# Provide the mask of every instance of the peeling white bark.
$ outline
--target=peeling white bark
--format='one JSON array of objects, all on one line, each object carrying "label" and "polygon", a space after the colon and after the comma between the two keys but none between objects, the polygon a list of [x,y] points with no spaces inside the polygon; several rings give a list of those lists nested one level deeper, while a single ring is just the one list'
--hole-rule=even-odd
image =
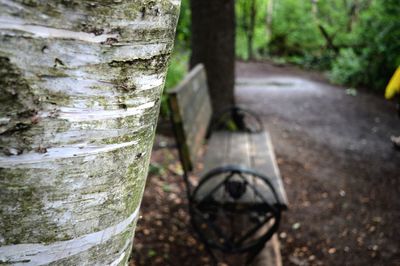
[{"label": "peeling white bark", "polygon": [[101,120],[114,119],[132,116],[135,115],[142,115],[146,109],[151,108],[155,106],[155,102],[151,101],[136,107],[119,110],[94,110],[89,109],[65,108],[60,108],[60,112],[58,114],[58,118],[65,119],[71,122],[79,122],[86,121]]},{"label": "peeling white bark", "polygon": [[0,264],[23,265],[126,265],[132,246],[134,228],[144,187],[162,91],[167,68],[167,61],[172,48],[180,1],[172,0],[83,1],[0,0],[0,234]]},{"label": "peeling white bark", "polygon": [[100,43],[104,42],[109,38],[116,38],[120,37],[116,34],[106,34],[98,36],[94,34],[81,32],[77,32],[60,29],[51,28],[43,26],[38,26],[26,24],[23,20],[12,18],[14,17],[0,17],[0,30],[20,31],[34,35],[30,37],[43,38],[57,38],[88,42],[96,43]]},{"label": "peeling white bark", "polygon": [[46,153],[42,153],[32,152],[24,154],[11,156],[4,156],[0,155],[0,168],[17,168],[34,167],[31,165],[52,161],[59,159],[75,157],[87,157],[85,156],[100,154],[109,152],[138,144],[138,141],[130,141],[132,142],[114,144],[98,146],[88,145],[87,143],[83,143],[76,145],[72,145],[68,147],[51,148],[47,149]]},{"label": "peeling white bark", "polygon": [[[137,217],[139,209],[136,209],[128,218],[116,225],[94,233],[85,235],[72,240],[56,242],[48,245],[40,244],[24,244],[5,246],[0,247],[0,261],[16,261],[14,262],[30,261],[25,263],[17,263],[14,265],[45,265],[57,260],[58,260],[72,256],[88,250],[96,246],[109,240],[113,237],[127,230],[132,223]],[[111,263],[111,265],[117,265],[121,262],[125,255],[124,251],[116,260]]]}]

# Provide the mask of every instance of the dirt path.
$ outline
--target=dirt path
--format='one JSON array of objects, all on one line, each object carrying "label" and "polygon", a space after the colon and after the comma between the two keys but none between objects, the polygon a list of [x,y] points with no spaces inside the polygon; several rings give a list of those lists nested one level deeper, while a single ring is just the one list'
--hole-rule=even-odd
[{"label": "dirt path", "polygon": [[236,96],[239,103],[262,115],[265,124],[271,134],[291,205],[281,228],[282,251],[285,265],[400,265],[400,153],[393,150],[389,140],[390,135],[400,134],[400,121],[395,117],[395,106],[376,96],[360,92],[353,96],[343,88],[331,86],[317,73],[307,73],[294,68],[283,68],[261,63],[239,64],[237,65],[238,85]]}]

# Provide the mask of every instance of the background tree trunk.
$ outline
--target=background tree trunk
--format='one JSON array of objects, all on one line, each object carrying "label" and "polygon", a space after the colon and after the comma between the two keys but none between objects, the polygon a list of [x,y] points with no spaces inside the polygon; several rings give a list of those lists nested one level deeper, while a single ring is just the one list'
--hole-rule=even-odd
[{"label": "background tree trunk", "polygon": [[65,265],[118,265],[127,263],[132,246],[133,234],[146,177],[169,55],[173,46],[174,34],[179,11],[179,0],[83,1],[13,1],[3,0],[0,5],[0,200],[0,263],[36,265],[50,264]]},{"label": "background tree trunk", "polygon": [[204,63],[207,73],[209,89],[214,113],[219,113],[227,107],[234,105],[234,73],[235,51],[235,13],[233,0],[191,0],[192,24],[192,44],[191,67],[199,63]]},{"label": "background tree trunk", "polygon": [[257,12],[256,7],[256,0],[251,0],[250,7],[249,27],[248,36],[248,56],[250,60],[254,59],[254,53],[253,42],[255,30],[255,25]]},{"label": "background tree trunk", "polygon": [[266,16],[266,30],[268,38],[271,39],[272,33],[272,24],[273,20],[274,4],[274,0],[268,0]]}]

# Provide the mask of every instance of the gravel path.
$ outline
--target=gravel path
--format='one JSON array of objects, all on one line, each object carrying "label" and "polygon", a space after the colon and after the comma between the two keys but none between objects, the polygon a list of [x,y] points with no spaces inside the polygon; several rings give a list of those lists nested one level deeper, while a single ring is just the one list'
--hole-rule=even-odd
[{"label": "gravel path", "polygon": [[334,86],[325,81],[321,74],[306,72],[290,67],[279,67],[266,63],[238,63],[236,96],[238,103],[262,115],[267,129],[271,132],[280,168],[291,205],[283,220],[280,232],[283,256],[285,265],[400,265],[400,152],[393,149],[389,139],[391,135],[400,135],[400,120],[397,119],[394,105],[375,95]]}]

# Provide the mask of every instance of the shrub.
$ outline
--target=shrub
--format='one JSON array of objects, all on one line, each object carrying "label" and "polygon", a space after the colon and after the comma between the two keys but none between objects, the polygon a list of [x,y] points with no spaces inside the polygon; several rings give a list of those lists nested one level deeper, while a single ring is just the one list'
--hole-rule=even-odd
[{"label": "shrub", "polygon": [[359,84],[362,81],[360,77],[363,75],[363,64],[362,60],[360,56],[356,54],[352,48],[347,48],[345,49],[341,49],[339,54],[333,62],[331,68],[329,75],[329,79],[334,83],[339,84],[345,84],[354,86]]}]

